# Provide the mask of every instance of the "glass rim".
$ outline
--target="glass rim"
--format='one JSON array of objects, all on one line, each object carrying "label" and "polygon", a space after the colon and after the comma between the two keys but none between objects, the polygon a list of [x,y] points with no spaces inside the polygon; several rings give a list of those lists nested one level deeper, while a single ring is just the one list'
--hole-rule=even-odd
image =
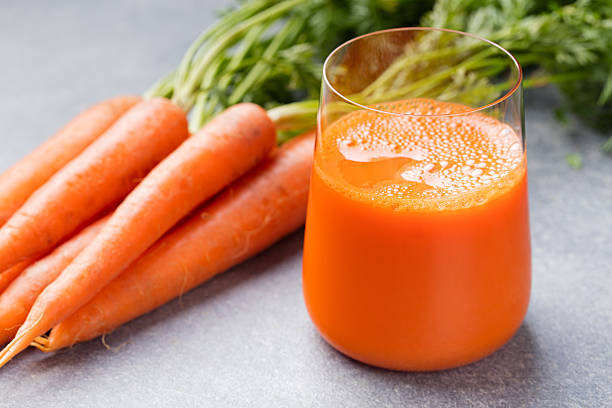
[{"label": "glass rim", "polygon": [[[481,111],[496,105],[512,97],[521,86],[523,79],[523,73],[521,65],[514,55],[500,45],[481,36],[457,30],[443,28],[427,27],[402,27],[376,31],[359,36],[349,40],[336,47],[326,58],[323,65],[323,82],[335,95],[348,104],[370,111],[383,114],[413,117],[437,117],[460,116],[469,114]],[[382,34],[399,31],[438,31],[456,34],[473,38],[486,43],[497,48],[510,58],[517,70],[518,75],[515,84],[499,98],[487,104],[458,113],[432,114],[414,114],[386,111],[356,102],[335,89],[330,82],[327,73],[327,69],[331,59],[342,49],[352,43],[362,39]]]}]

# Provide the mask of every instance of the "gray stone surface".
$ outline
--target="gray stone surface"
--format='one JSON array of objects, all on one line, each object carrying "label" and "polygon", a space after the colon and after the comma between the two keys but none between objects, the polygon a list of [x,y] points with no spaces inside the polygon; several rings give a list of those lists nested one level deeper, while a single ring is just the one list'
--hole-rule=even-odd
[{"label": "gray stone surface", "polygon": [[[612,406],[612,159],[598,151],[602,138],[580,126],[560,127],[550,115],[559,98],[552,90],[527,93],[527,117],[534,278],[533,295],[527,318],[517,335],[500,351],[482,361],[463,368],[432,374],[395,373],[368,367],[345,358],[322,341],[309,321],[302,301],[300,275],[301,230],[269,250],[155,312],[129,324],[106,338],[110,351],[98,339],[50,356],[30,350],[0,372],[0,407],[10,407],[257,406],[333,407],[350,406],[487,407],[524,406],[545,407]],[[175,65],[191,39],[213,19],[217,2],[114,1],[3,2],[0,9],[0,74],[3,97],[0,101],[0,171],[37,145],[80,110],[101,99],[123,92],[139,93]],[[563,157],[572,150],[582,152],[586,166],[579,172],[568,168]]]}]

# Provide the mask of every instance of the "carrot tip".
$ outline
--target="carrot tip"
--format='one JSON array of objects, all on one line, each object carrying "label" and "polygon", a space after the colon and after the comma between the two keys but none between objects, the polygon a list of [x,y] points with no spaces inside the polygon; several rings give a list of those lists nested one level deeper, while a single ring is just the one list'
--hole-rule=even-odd
[{"label": "carrot tip", "polygon": [[0,354],[0,369],[4,366],[18,354],[28,346],[22,347],[18,342],[12,341]]},{"label": "carrot tip", "polygon": [[[43,321],[44,315],[42,315],[32,324],[24,323],[13,340],[0,352],[0,369],[16,356],[28,347],[28,345],[38,337],[36,331],[40,329]],[[45,330],[41,331],[44,333]]]}]

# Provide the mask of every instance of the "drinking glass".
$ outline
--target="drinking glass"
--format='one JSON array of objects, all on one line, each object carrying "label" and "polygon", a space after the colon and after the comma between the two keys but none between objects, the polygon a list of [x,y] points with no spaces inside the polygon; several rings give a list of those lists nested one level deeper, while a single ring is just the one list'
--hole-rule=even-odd
[{"label": "drinking glass", "polygon": [[479,360],[501,347],[512,337],[524,319],[530,297],[531,265],[521,66],[513,56],[498,45],[477,36],[450,30],[426,28],[404,28],[377,32],[351,40],[337,48],[325,61],[314,162],[305,234],[303,270],[303,291],[309,315],[323,338],[340,352],[364,363],[395,370],[425,371],[451,368]]}]

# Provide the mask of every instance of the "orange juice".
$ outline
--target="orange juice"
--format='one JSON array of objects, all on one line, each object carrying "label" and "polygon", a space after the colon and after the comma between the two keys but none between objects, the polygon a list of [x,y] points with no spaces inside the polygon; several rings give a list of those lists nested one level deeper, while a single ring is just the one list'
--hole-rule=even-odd
[{"label": "orange juice", "polygon": [[441,116],[416,116],[383,114],[367,110],[355,111],[327,126],[323,134],[318,134],[306,227],[303,279],[305,301],[313,321],[324,338],[337,349],[351,357],[366,363],[397,370],[435,370],[460,366],[482,358],[502,346],[520,326],[527,309],[530,291],[530,238],[528,218],[526,164],[521,138],[507,125],[481,113],[455,115],[469,110],[466,106],[423,99],[415,99],[381,106],[388,112]]}]

